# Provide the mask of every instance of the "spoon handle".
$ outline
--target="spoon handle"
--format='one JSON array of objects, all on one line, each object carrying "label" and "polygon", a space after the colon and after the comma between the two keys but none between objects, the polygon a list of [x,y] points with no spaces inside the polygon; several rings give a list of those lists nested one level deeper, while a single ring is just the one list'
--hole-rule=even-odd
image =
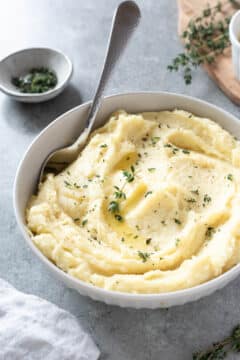
[{"label": "spoon handle", "polygon": [[96,116],[101,105],[101,101],[102,95],[108,80],[117,62],[125,48],[134,30],[138,25],[141,14],[139,9],[137,5],[134,1],[123,1],[117,8],[113,17],[110,35],[109,37],[107,49],[103,66],[102,72],[96,92],[89,112],[85,127],[85,131],[87,132],[87,136],[91,132]]}]

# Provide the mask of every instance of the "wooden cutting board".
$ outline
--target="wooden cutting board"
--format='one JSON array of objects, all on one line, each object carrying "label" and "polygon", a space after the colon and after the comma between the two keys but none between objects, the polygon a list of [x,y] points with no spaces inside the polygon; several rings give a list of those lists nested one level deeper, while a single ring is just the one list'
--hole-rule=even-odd
[{"label": "wooden cutting board", "polygon": [[[205,69],[209,75],[229,98],[235,103],[240,105],[240,82],[235,79],[233,69],[231,57],[231,47],[225,50],[224,54],[219,56],[214,64],[208,65],[204,65]],[[179,16],[178,31],[180,36],[184,30],[187,26],[189,20],[199,15],[208,3],[211,7],[217,4],[219,0],[178,0]],[[232,8],[230,4],[223,5],[224,14],[231,15],[237,10]]]}]

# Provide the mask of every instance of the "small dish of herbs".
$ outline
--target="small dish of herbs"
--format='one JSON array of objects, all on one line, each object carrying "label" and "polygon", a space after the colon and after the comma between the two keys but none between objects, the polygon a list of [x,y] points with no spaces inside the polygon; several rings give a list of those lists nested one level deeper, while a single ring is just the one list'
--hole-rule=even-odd
[{"label": "small dish of herbs", "polygon": [[7,56],[0,61],[0,89],[1,91],[15,100],[28,103],[37,103],[47,101],[55,97],[61,93],[69,83],[73,72],[73,65],[69,58],[61,52],[57,50],[49,48],[29,48],[18,51]]},{"label": "small dish of herbs", "polygon": [[43,93],[48,91],[56,86],[58,81],[55,72],[45,67],[40,67],[38,68],[33,68],[26,74],[18,77],[14,77],[12,78],[12,82],[15,87],[19,89],[20,92],[27,93]]}]

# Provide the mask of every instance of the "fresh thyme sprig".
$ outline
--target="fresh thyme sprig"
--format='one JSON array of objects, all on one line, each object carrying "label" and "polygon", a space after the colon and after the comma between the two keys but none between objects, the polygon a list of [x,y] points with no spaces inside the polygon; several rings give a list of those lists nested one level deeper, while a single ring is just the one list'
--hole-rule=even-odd
[{"label": "fresh thyme sprig", "polygon": [[135,169],[133,165],[130,167],[130,171],[126,171],[126,170],[123,171],[123,175],[125,178],[127,182],[132,182],[134,179]]},{"label": "fresh thyme sprig", "polygon": [[118,199],[126,199],[126,195],[118,186],[114,186],[114,187],[116,191],[114,193],[115,198]]},{"label": "fresh thyme sprig", "polygon": [[122,171],[123,176],[125,180],[125,182],[122,187],[122,188],[117,187],[119,186],[114,186],[115,192],[114,190],[114,194],[113,194],[116,200],[110,202],[108,206],[108,211],[109,211],[114,214],[115,219],[118,221],[122,221],[124,220],[122,216],[120,214],[120,206],[119,201],[115,201],[118,200],[126,200],[126,195],[123,191],[124,188],[126,184],[134,181],[135,177],[135,168],[132,164],[129,171],[125,170]]},{"label": "fresh thyme sprig", "polygon": [[230,336],[226,338],[221,341],[214,344],[210,348],[205,351],[201,351],[193,354],[192,360],[221,360],[226,358],[227,354],[231,351],[236,352],[240,352],[240,325],[238,325],[238,326],[234,328]]},{"label": "fresh thyme sprig", "polygon": [[[185,31],[181,35],[184,40],[184,52],[180,53],[173,59],[171,64],[167,66],[169,71],[176,71],[183,70],[183,76],[186,84],[190,84],[192,81],[192,71],[202,64],[211,64],[216,61],[217,56],[223,53],[226,48],[230,45],[229,34],[229,27],[230,17],[225,15],[222,7],[227,4],[231,4],[234,8],[238,9],[240,8],[240,4],[239,0],[228,0],[223,2],[219,1],[215,6],[211,7],[208,5],[202,11],[201,15],[195,18],[190,20]],[[219,19],[219,14],[221,14],[221,19]]]}]

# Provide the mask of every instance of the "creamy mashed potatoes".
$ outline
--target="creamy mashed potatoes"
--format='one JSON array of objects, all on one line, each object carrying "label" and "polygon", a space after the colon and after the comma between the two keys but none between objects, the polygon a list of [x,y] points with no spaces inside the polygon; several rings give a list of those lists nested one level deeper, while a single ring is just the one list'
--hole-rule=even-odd
[{"label": "creamy mashed potatoes", "polygon": [[149,112],[140,114],[128,114],[123,111],[116,112],[103,127],[94,132],[85,148],[74,163],[57,176],[49,174],[45,182],[41,184],[38,195],[31,199],[26,213],[27,225],[31,233],[34,244],[55,264],[64,271],[77,278],[103,288],[118,291],[136,293],[162,293],[191,287],[209,280],[221,274],[240,261],[240,144],[227,132],[210,120],[194,116],[184,111]]}]

